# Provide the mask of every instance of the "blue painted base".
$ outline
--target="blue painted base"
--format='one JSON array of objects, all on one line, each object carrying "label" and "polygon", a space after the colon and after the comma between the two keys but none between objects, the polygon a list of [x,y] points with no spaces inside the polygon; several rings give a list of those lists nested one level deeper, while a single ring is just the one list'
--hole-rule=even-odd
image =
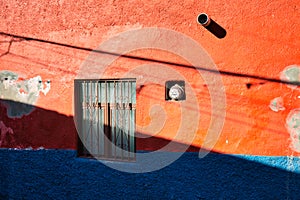
[{"label": "blue painted base", "polygon": [[0,149],[0,199],[300,199],[300,158],[275,157],[241,156],[224,155],[215,153],[211,153],[199,160],[197,153],[186,153],[175,162],[159,171],[139,174],[133,174],[116,171],[95,160],[90,159],[76,158],[76,151],[68,150],[18,150]]}]

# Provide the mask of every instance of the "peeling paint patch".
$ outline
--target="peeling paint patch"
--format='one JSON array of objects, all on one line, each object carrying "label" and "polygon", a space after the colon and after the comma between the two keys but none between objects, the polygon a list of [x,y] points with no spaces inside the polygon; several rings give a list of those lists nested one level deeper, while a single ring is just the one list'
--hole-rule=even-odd
[{"label": "peeling paint patch", "polygon": [[18,78],[18,74],[10,71],[0,71],[0,98],[3,100],[9,100],[4,103],[7,107],[7,115],[12,118],[19,117],[30,114],[34,108],[33,106],[37,101],[39,97],[40,93],[42,93],[45,95],[48,93],[51,87],[51,82],[49,81],[43,82],[41,77],[39,76],[34,77],[27,80],[19,81]]},{"label": "peeling paint patch", "polygon": [[12,129],[13,128],[7,127],[6,126],[3,121],[0,121],[0,147],[8,144],[14,144],[16,143],[14,137],[14,133]]},{"label": "peeling paint patch", "polygon": [[[295,82],[300,82],[300,66],[296,65],[291,65],[287,67],[281,72],[280,77],[280,78],[282,81]],[[288,85],[286,86],[292,89],[296,89],[298,87],[295,85]]]},{"label": "peeling paint patch", "polygon": [[291,143],[291,147],[294,151],[299,152],[300,152],[300,108],[298,108],[293,110],[289,113],[289,114],[286,119],[286,126],[288,131],[290,135]]},{"label": "peeling paint patch", "polygon": [[274,111],[274,112],[278,112],[284,110],[285,110],[283,99],[282,97],[277,97],[273,99],[272,99],[269,105],[270,109]]}]

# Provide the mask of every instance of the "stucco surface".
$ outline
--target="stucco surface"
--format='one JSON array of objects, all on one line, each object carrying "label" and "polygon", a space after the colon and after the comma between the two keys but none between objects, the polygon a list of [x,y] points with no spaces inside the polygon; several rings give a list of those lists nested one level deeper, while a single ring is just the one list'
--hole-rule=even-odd
[{"label": "stucco surface", "polygon": [[[46,95],[42,95],[34,102],[35,106],[67,116],[73,116],[73,80],[77,77],[80,67],[89,54],[89,50],[97,48],[101,43],[121,32],[148,27],[158,27],[175,31],[190,37],[201,45],[212,59],[220,72],[226,94],[226,118],[222,133],[214,147],[214,151],[231,154],[272,155],[299,155],[299,133],[285,123],[291,111],[300,107],[299,90],[281,82],[282,79],[298,81],[300,76],[287,70],[291,66],[296,66],[296,72],[300,65],[299,20],[300,16],[298,0],[283,0],[273,1],[247,0],[242,3],[233,0],[225,1],[220,0],[212,1],[146,1],[134,0],[130,1],[120,0],[116,1],[80,0],[75,2],[70,0],[59,0],[55,1],[37,0],[32,1],[2,0],[0,4],[0,32],[0,71],[6,70],[18,75],[20,82],[36,77],[51,81],[51,88]],[[75,135],[70,120],[64,128],[62,123],[52,118],[48,122],[46,116],[40,116],[34,111],[22,121],[7,117],[8,112],[4,110],[0,117],[6,127],[11,128],[21,147],[40,146],[44,144],[45,148],[75,148]],[[177,130],[181,117],[176,105],[164,101],[164,80],[157,84],[146,85],[137,96],[137,125],[144,130],[146,135],[156,135],[170,141]],[[198,124],[193,145],[199,147],[203,145],[208,131],[208,125],[216,122],[211,120],[211,96],[206,84],[193,68],[186,68],[169,65],[160,67],[168,67],[180,73],[191,86],[196,96],[202,117],[198,120],[187,118],[191,125]],[[145,64],[154,63],[122,58],[113,63],[107,71],[106,76],[112,78],[121,77],[129,71]],[[133,50],[130,55],[178,63],[189,64],[186,60],[170,53],[151,49]],[[202,12],[207,13],[212,19],[226,30],[227,34],[223,39],[217,38],[196,22],[197,15]],[[151,112],[152,105],[159,105],[166,112],[167,121],[159,128],[147,129],[154,119],[162,116],[161,111]],[[137,74],[138,82],[142,83],[153,75],[159,76],[160,70],[153,69],[152,74],[146,73]],[[63,131],[63,137],[69,139],[57,141],[53,140],[49,143],[48,136],[55,137],[58,128],[51,124],[57,124]],[[20,107],[18,113],[28,113],[29,106]],[[2,99],[7,100],[9,97],[3,95]],[[34,39],[24,39],[23,35]],[[14,37],[6,34],[12,34],[20,37]],[[5,92],[1,91],[2,94],[12,94]],[[17,147],[16,143],[10,146]],[[151,145],[156,148],[156,144]]]},{"label": "stucco surface", "polygon": [[[75,151],[57,150],[18,150],[0,149],[0,185],[0,199],[7,199],[299,199],[300,189],[300,159],[296,158],[290,160],[286,157],[260,157],[224,155],[215,153],[211,153],[202,159],[198,158],[197,153],[186,153],[178,160],[171,165],[161,170],[149,173],[137,174],[123,173],[109,168],[96,160],[77,158]],[[119,163],[127,167],[135,163]]]}]

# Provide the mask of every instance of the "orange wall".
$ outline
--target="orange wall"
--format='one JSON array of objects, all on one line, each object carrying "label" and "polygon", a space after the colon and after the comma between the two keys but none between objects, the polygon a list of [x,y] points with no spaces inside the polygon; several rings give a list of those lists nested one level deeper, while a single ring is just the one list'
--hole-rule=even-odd
[{"label": "orange wall", "polygon": [[[170,29],[189,36],[202,46],[221,72],[231,72],[235,74],[250,75],[251,77],[232,76],[225,73],[221,74],[226,96],[226,116],[223,129],[213,148],[216,152],[261,155],[297,155],[299,138],[291,139],[291,135],[298,132],[285,126],[290,112],[300,107],[299,88],[289,88],[286,84],[253,78],[255,76],[278,80],[286,67],[293,65],[300,67],[300,23],[299,0],[260,1],[256,0],[239,2],[235,1],[187,1],[183,2],[167,1],[99,1],[94,0],[84,1],[59,0],[55,1],[15,1],[5,0],[0,2],[1,8],[1,32],[93,49],[97,48],[101,43],[121,32],[148,27],[156,27]],[[73,120],[67,120],[70,127],[62,133],[57,133],[65,126],[54,116],[49,120],[36,112],[43,113],[42,109],[52,111],[61,116],[73,116],[73,80],[77,77],[79,69],[90,53],[86,51],[34,41],[15,41],[9,46],[10,37],[0,35],[0,70],[9,70],[19,75],[19,80],[25,80],[39,75],[44,80],[51,80],[51,90],[45,95],[41,94],[35,105],[41,109],[18,120],[7,117],[3,107],[0,119],[6,127],[12,129],[21,147],[29,145],[34,147],[43,146],[50,148],[76,148]],[[165,102],[164,97],[164,79],[158,84],[147,84],[137,95],[137,129],[147,135],[152,135],[162,139],[172,140],[179,127],[182,113],[178,107],[178,102]],[[195,69],[187,69],[168,65],[171,70],[179,72],[190,85],[197,100],[197,106],[189,101],[186,106],[191,109],[191,113],[184,113],[184,120],[190,122],[186,129],[187,135],[196,123],[196,137],[193,142],[193,146],[198,147],[202,146],[208,131],[209,123],[217,123],[211,120],[211,98],[205,82]],[[106,72],[106,77],[124,77],[127,71],[135,70],[142,65],[154,63],[148,61],[134,60],[120,57]],[[205,12],[228,32],[224,39],[218,39],[196,22],[197,14]],[[157,50],[145,49],[130,52],[130,55],[179,63],[189,64],[186,60],[170,53]],[[282,97],[285,109],[277,112],[270,109],[270,102],[277,97]],[[159,78],[159,71],[145,71],[136,76],[138,84],[153,75]],[[150,111],[152,106],[159,104],[166,114],[165,123],[160,124],[158,119],[163,119],[161,110]],[[153,149],[157,143],[150,144],[139,141],[138,149]],[[200,117],[197,121],[192,117],[196,107],[199,108]],[[183,136],[176,142],[187,143],[192,142]],[[156,120],[158,125],[147,126]],[[32,131],[26,134],[26,126]],[[51,142],[47,141],[46,136],[52,138]],[[50,135],[61,134],[59,138]],[[33,120],[30,115],[36,116]]]}]

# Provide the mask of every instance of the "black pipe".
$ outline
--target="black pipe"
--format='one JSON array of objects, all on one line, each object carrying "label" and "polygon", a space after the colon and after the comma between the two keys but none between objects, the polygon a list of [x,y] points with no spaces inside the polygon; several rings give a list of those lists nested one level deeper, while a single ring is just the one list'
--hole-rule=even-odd
[{"label": "black pipe", "polygon": [[222,37],[223,39],[226,35],[226,30],[209,17],[206,13],[200,13],[197,18],[197,22],[202,26],[212,33],[212,34],[221,39]]}]

